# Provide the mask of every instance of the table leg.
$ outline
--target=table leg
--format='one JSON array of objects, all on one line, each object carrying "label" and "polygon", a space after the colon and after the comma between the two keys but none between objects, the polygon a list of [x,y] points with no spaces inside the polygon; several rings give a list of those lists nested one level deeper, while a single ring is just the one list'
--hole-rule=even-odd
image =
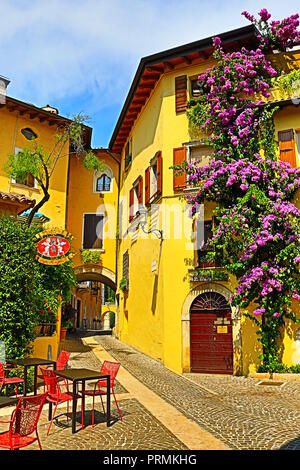
[{"label": "table leg", "polygon": [[51,421],[52,417],[52,402],[49,402],[48,415],[48,420]]},{"label": "table leg", "polygon": [[85,382],[83,379],[82,384],[82,428],[83,430],[83,426],[85,421]]},{"label": "table leg", "polygon": [[111,401],[110,384],[110,377],[108,377],[107,380],[107,427],[111,426],[110,425],[111,413]]},{"label": "table leg", "polygon": [[37,367],[39,367],[35,365],[34,368],[34,395],[37,395]]},{"label": "table leg", "polygon": [[23,392],[25,393],[23,393],[25,397],[27,394],[27,366],[24,366],[24,379]]},{"label": "table leg", "polygon": [[76,415],[77,397],[77,382],[75,381],[73,381],[73,392],[72,411],[72,433],[74,434],[76,430]]}]

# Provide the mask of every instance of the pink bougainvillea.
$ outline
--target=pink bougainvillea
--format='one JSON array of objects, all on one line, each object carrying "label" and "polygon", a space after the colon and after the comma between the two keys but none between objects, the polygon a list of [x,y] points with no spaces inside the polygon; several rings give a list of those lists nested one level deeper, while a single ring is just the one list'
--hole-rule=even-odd
[{"label": "pink bougainvillea", "polygon": [[[197,188],[194,194],[187,197],[193,216],[202,202],[209,200],[217,202],[216,215],[218,224],[211,242],[217,249],[215,254],[222,253],[221,263],[230,272],[236,276],[238,285],[230,301],[245,308],[253,301],[258,305],[252,317],[258,324],[264,352],[264,363],[277,360],[277,337],[284,318],[293,317],[292,300],[300,300],[300,278],[299,274],[300,252],[300,211],[293,202],[294,195],[300,186],[300,169],[292,168],[289,164],[278,161],[277,145],[274,134],[273,114],[277,109],[253,98],[257,92],[268,98],[272,78],[278,74],[266,56],[266,51],[275,48],[285,49],[299,43],[300,37],[298,15],[294,15],[281,21],[270,21],[271,15],[266,9],[261,9],[258,20],[245,11],[244,16],[258,26],[260,46],[255,50],[243,49],[225,54],[219,37],[214,38],[215,57],[219,63],[198,77],[203,93],[196,102],[191,102],[188,114],[191,125],[197,124],[208,134],[207,141],[214,149],[214,156],[208,165],[187,164],[186,168],[189,183]],[[258,322],[263,315],[264,322]],[[260,154],[264,150],[264,159]]]}]

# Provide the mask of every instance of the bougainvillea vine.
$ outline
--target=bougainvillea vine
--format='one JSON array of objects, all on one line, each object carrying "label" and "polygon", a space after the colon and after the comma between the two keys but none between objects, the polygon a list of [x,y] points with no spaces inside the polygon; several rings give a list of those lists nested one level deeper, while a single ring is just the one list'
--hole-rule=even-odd
[{"label": "bougainvillea vine", "polygon": [[296,321],[295,308],[299,309],[300,295],[300,250],[299,245],[300,233],[299,210],[294,203],[295,195],[300,186],[300,170],[278,160],[278,145],[275,138],[273,116],[278,109],[267,103],[272,82],[278,73],[266,56],[274,49],[284,50],[300,43],[299,16],[295,15],[281,21],[270,21],[271,15],[266,9],[261,9],[258,21],[246,11],[242,13],[259,29],[258,46],[255,50],[242,49],[236,52],[225,53],[218,37],[214,39],[215,57],[217,64],[198,77],[203,92],[197,100],[192,102],[188,111],[189,125],[200,128],[207,136],[207,141],[214,149],[213,158],[208,165],[201,166],[194,163],[186,165],[189,183],[197,188],[196,192],[187,199],[192,206],[191,215],[196,214],[198,205],[208,200],[216,202],[215,214],[218,222],[211,243],[217,250],[210,256],[220,257],[219,261],[237,280],[237,287],[231,299],[232,304],[245,308],[254,305],[248,314],[257,324],[259,338],[262,344],[262,369],[267,370],[280,369],[279,338],[286,317]]}]

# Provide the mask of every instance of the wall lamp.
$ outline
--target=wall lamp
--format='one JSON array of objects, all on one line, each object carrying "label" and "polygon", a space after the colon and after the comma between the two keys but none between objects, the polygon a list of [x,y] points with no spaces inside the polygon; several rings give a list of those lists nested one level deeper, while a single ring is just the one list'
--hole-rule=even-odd
[{"label": "wall lamp", "polygon": [[159,239],[163,240],[163,230],[156,229],[152,229],[148,231],[144,229],[148,222],[148,216],[149,214],[147,208],[143,207],[145,206],[140,206],[138,211],[137,211],[136,215],[140,218],[139,223],[144,233],[149,234],[154,233]]}]

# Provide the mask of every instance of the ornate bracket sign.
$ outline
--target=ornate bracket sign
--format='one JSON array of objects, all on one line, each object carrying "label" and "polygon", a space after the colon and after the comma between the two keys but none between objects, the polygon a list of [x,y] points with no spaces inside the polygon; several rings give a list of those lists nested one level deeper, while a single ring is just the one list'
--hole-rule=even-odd
[{"label": "ornate bracket sign", "polygon": [[71,241],[73,237],[71,234],[66,231],[58,231],[51,229],[39,233],[34,237],[37,241],[37,254],[36,258],[39,263],[50,265],[57,265],[62,264],[70,260],[74,255],[71,251]]}]

